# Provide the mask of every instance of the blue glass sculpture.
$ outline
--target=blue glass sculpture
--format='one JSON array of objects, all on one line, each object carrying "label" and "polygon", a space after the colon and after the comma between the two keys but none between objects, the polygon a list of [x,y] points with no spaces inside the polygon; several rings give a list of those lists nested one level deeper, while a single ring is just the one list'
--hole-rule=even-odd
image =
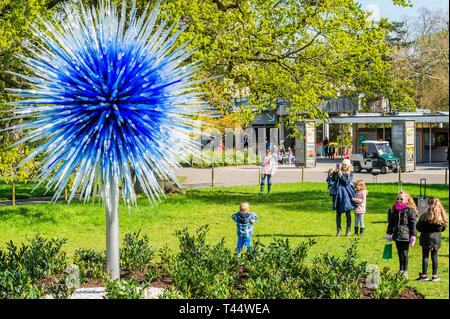
[{"label": "blue glass sculpture", "polygon": [[[11,104],[15,106],[13,119],[30,118],[28,122],[16,125],[12,129],[26,132],[26,136],[16,143],[44,140],[22,163],[29,161],[39,154],[44,154],[38,178],[42,181],[47,180],[47,187],[55,189],[55,199],[63,192],[70,178],[74,177],[69,202],[78,190],[83,198],[88,201],[93,191],[93,186],[98,184],[107,214],[107,224],[116,218],[120,191],[125,202],[137,205],[132,170],[151,202],[155,203],[163,192],[156,178],[169,179],[178,184],[174,171],[181,160],[188,161],[189,156],[199,154],[199,146],[191,142],[190,135],[201,123],[191,119],[191,115],[199,114],[205,111],[205,105],[201,101],[196,78],[199,64],[185,62],[191,55],[186,43],[176,47],[175,43],[182,31],[171,32],[175,26],[167,27],[165,20],[156,25],[160,9],[158,5],[149,13],[148,6],[141,16],[137,18],[136,3],[132,7],[128,24],[126,21],[126,1],[123,2],[120,15],[116,6],[104,0],[98,8],[86,8],[81,5],[73,12],[73,6],[65,5],[64,10],[66,18],[53,21],[42,20],[46,31],[33,26],[33,31],[44,43],[30,46],[32,57],[19,56],[33,75],[15,74],[28,82],[30,89],[10,89],[20,100]],[[117,220],[117,237],[109,240],[118,241],[118,224]]]}]

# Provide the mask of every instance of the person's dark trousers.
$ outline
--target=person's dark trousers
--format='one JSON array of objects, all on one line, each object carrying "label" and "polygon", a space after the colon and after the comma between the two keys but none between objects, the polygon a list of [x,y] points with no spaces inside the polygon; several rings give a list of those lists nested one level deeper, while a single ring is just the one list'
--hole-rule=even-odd
[{"label": "person's dark trousers", "polygon": [[436,276],[437,275],[438,261],[438,250],[431,249],[424,247],[422,247],[422,275],[426,275],[427,274],[428,266],[428,261],[430,252],[431,252],[432,266],[432,275]]},{"label": "person's dark trousers", "polygon": [[337,229],[340,230],[341,228],[341,217],[342,213],[345,213],[346,215],[346,228],[348,231],[351,227],[351,214],[349,209],[348,211],[342,212],[336,211],[336,221]]},{"label": "person's dark trousers", "polygon": [[396,245],[398,253],[399,258],[400,270],[401,271],[407,272],[408,264],[408,258],[409,246],[409,242],[407,241],[396,241]]}]

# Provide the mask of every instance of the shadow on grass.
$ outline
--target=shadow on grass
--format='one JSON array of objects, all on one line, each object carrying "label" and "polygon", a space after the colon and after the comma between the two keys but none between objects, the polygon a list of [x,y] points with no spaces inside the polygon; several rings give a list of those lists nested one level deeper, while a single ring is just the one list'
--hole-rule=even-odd
[{"label": "shadow on grass", "polygon": [[33,208],[27,207],[17,206],[15,207],[6,207],[0,209],[0,221],[7,221],[8,219],[20,217],[24,219],[31,220],[31,219],[39,221],[41,223],[45,223],[47,222],[52,223],[56,223],[56,220],[53,215],[48,213],[42,206],[34,206]]}]

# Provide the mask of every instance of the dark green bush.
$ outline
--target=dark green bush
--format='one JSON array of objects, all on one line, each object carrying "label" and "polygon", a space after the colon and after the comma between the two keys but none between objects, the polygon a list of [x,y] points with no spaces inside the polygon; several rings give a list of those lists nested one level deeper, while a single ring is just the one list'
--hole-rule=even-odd
[{"label": "dark green bush", "polygon": [[122,269],[130,271],[141,270],[143,271],[150,263],[154,257],[155,253],[154,249],[149,245],[149,239],[147,235],[145,235],[141,238],[139,238],[140,230],[138,232],[128,233],[125,236],[123,240],[122,247],[120,251],[120,264]]},{"label": "dark green bush", "polygon": [[371,296],[374,299],[392,299],[396,297],[403,291],[406,286],[407,280],[401,273],[396,273],[390,272],[388,268],[384,267],[380,273],[380,280],[378,286],[374,291]]},{"label": "dark green bush", "polygon": [[167,248],[161,249],[161,258],[163,265],[163,269],[173,282],[177,289],[176,293],[169,294],[185,298],[229,298],[236,289],[238,283],[239,265],[238,257],[230,250],[224,247],[224,239],[214,246],[207,244],[205,239],[208,228],[208,225],[198,227],[195,234],[191,236],[188,232],[186,228],[176,232],[180,242],[180,253],[176,254],[172,254]]},{"label": "dark green bush", "polygon": [[105,284],[106,292],[105,298],[110,299],[143,299],[147,285],[145,284],[141,284],[137,281],[132,279],[123,280],[125,279],[111,281],[105,277],[106,285]]},{"label": "dark green bush", "polygon": [[42,237],[37,233],[34,238],[28,240],[28,244],[23,243],[19,249],[11,240],[6,246],[7,250],[6,252],[0,250],[0,271],[8,270],[13,271],[18,267],[21,267],[28,272],[31,280],[34,281],[62,272],[64,270],[66,263],[66,253],[61,251],[61,246],[68,240],[55,238],[47,239]]},{"label": "dark green bush", "polygon": [[80,274],[82,279],[88,278],[92,278],[101,279],[106,271],[106,254],[92,249],[87,249],[79,248],[74,253],[74,264],[78,265],[80,270]]},{"label": "dark green bush", "polygon": [[33,284],[29,271],[28,271],[19,265],[19,266],[11,270],[6,269],[0,272],[0,299],[36,299],[41,298],[44,294],[44,285],[37,285]]}]

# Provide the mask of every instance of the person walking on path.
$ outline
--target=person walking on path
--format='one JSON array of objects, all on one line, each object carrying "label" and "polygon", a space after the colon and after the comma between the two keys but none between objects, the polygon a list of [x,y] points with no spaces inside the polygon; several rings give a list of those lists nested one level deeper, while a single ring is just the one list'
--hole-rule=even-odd
[{"label": "person walking on path", "polygon": [[237,251],[240,252],[244,245],[248,248],[247,249],[251,247],[251,237],[254,231],[253,228],[253,223],[259,219],[255,213],[250,213],[249,202],[245,202],[240,205],[240,211],[232,215],[232,218],[235,222],[237,226],[237,238],[238,236],[237,245]]},{"label": "person walking on path", "polygon": [[400,271],[406,279],[408,277],[408,261],[409,245],[414,246],[416,239],[416,235],[417,213],[418,211],[413,199],[411,197],[406,191],[400,191],[397,196],[396,202],[388,211],[388,224],[385,238],[389,242],[394,240],[396,244],[399,259]]},{"label": "person walking on path", "polygon": [[353,174],[350,170],[351,164],[350,159],[346,158],[342,162],[341,167],[338,167],[333,175],[333,178],[336,183],[336,188],[333,197],[333,208],[336,212],[337,237],[341,236],[341,217],[342,213],[346,213],[346,236],[350,236],[351,220],[351,210],[353,210],[359,205],[352,200],[356,195],[353,186]]},{"label": "person walking on path", "polygon": [[427,275],[428,263],[429,256],[431,252],[432,268],[432,281],[439,281],[440,279],[437,274],[438,264],[438,251],[441,246],[441,232],[445,231],[447,227],[448,219],[446,212],[439,199],[431,196],[428,201],[428,206],[426,211],[420,218],[416,225],[416,229],[420,232],[419,243],[422,248],[422,273],[419,274],[419,278],[415,281],[428,281],[429,279]]},{"label": "person walking on path", "polygon": [[266,154],[262,162],[262,175],[261,182],[260,191],[259,195],[264,193],[264,187],[266,178],[267,178],[268,194],[270,194],[271,190],[271,179],[273,175],[274,177],[277,167],[277,163],[276,159],[272,156],[270,150],[266,148]]},{"label": "person walking on path", "polygon": [[359,206],[355,208],[355,222],[354,227],[355,231],[354,235],[358,235],[363,236],[365,227],[364,220],[364,216],[366,209],[366,197],[368,193],[364,180],[358,180],[355,187],[356,193],[356,197],[351,199],[355,202],[359,204]]}]

